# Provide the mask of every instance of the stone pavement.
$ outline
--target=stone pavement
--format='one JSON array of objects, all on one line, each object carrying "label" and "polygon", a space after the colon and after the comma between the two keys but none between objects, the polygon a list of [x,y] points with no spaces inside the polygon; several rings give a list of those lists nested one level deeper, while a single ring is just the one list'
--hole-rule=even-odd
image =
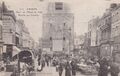
[{"label": "stone pavement", "polygon": [[[58,73],[58,71],[57,73],[55,67],[45,67],[42,72],[35,72],[31,73],[31,75],[29,76],[59,76]],[[77,75],[75,76],[98,76],[96,75],[82,75],[81,73],[77,73]],[[65,72],[64,70],[62,76],[65,76]]]},{"label": "stone pavement", "polygon": [[[56,68],[51,66],[47,67],[46,65],[42,72],[38,72],[36,71],[32,73],[31,72],[31,76],[59,76],[58,72],[56,72]],[[82,75],[81,73],[77,73],[77,75],[75,76],[98,76],[96,75]],[[35,63],[35,69],[37,69],[38,65],[37,61],[37,57],[34,61]],[[62,76],[65,76],[65,71],[64,69]]]},{"label": "stone pavement", "polygon": [[[58,73],[58,71],[57,73],[55,67],[45,67],[42,72],[35,71],[30,74],[29,76],[59,76]],[[11,74],[11,72],[0,72],[0,76],[10,76]],[[80,73],[76,73],[78,74],[75,76],[98,76],[96,75],[84,75]],[[62,75],[63,76],[65,76],[65,70]],[[120,74],[118,75],[120,76]],[[110,76],[110,75],[109,74],[109,76]]]},{"label": "stone pavement", "polygon": [[10,76],[12,72],[0,72],[0,76]]},{"label": "stone pavement", "polygon": [[[28,76],[59,76],[58,73],[57,71],[56,73],[56,68],[51,66],[47,67],[46,65],[44,69],[42,70],[44,71],[39,72],[36,70],[34,72],[30,72],[32,73]],[[0,76],[10,76],[11,74],[11,72],[0,72]],[[96,75],[84,75],[80,73],[76,73],[78,74],[75,76],[98,76]],[[37,69],[38,65],[37,64],[37,59],[35,59],[35,69]],[[65,76],[65,71],[64,69],[62,76]],[[109,76],[110,76],[110,75],[109,74]],[[120,75],[119,74],[119,76],[120,76]]]},{"label": "stone pavement", "polygon": [[[59,76],[58,73],[58,71],[57,73],[55,67],[48,67],[46,66],[43,70],[42,72],[35,72],[30,75],[31,76]],[[76,76],[98,76],[96,75],[84,75],[79,72],[79,74],[78,72]],[[65,76],[65,71],[64,69],[62,76]],[[118,75],[120,76],[120,74]],[[109,74],[108,76],[110,76]]]}]

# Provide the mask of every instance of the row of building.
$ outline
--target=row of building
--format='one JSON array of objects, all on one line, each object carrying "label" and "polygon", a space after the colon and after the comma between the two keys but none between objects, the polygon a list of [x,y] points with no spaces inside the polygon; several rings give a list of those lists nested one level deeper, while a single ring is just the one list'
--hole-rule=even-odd
[{"label": "row of building", "polygon": [[30,33],[28,29],[25,25],[24,20],[20,19],[17,19],[15,14],[13,10],[8,9],[4,2],[3,1],[0,5],[0,56],[1,60],[2,58],[6,59],[7,58],[12,59],[12,57],[18,53],[18,52],[26,50],[32,51],[36,51],[35,50],[36,47],[34,46],[38,44],[34,41],[34,40],[30,35]]},{"label": "row of building", "polygon": [[[81,40],[83,39],[83,42],[81,43],[80,42],[79,45],[82,44],[83,45],[80,45],[84,47],[81,49],[86,49],[87,51],[92,53],[91,55],[95,54],[96,56],[103,57],[111,58],[112,57],[115,61],[120,62],[119,57],[120,59],[120,4],[116,4],[114,3],[109,6],[111,7],[107,9],[102,16],[103,17],[97,17],[93,19],[91,19],[88,23],[88,32],[84,35],[82,39],[79,36],[78,39]],[[78,45],[78,44],[74,43],[77,45]]]}]

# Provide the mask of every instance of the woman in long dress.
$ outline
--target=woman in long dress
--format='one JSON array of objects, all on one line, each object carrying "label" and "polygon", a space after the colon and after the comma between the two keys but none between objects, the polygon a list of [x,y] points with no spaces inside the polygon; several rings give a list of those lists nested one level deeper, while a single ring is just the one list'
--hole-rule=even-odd
[{"label": "woman in long dress", "polygon": [[58,68],[59,76],[62,76],[63,68],[63,67],[62,63],[59,63]]},{"label": "woman in long dress", "polygon": [[71,76],[71,66],[69,62],[67,62],[65,68],[65,76]]}]

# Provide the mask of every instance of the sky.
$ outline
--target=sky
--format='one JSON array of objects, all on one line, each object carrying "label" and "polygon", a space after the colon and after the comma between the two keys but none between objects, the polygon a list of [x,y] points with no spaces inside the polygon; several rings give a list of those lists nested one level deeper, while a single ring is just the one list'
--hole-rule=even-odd
[{"label": "sky", "polygon": [[[87,33],[88,27],[88,21],[98,16],[101,17],[107,8],[109,8],[111,3],[120,3],[120,0],[1,0],[4,1],[8,8],[14,10],[17,17],[17,19],[23,19],[27,28],[29,29],[31,35],[36,42],[41,36],[42,38],[42,14],[44,14],[47,8],[47,3],[49,2],[53,2],[57,1],[66,2],[69,6],[71,10],[71,11],[74,15],[74,28],[76,35],[80,35],[85,33],[86,31]],[[21,14],[21,13],[17,13],[17,11],[20,12],[19,11],[28,9],[29,8],[38,8],[36,9],[32,9],[35,11],[40,13],[37,13],[37,16],[20,16],[17,14]]]}]

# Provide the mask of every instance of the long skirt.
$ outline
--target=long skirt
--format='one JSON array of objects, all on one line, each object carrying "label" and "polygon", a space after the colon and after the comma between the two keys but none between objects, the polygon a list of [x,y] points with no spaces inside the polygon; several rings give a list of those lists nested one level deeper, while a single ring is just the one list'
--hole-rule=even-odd
[{"label": "long skirt", "polygon": [[66,70],[65,72],[65,76],[71,76],[71,71],[70,70]]}]

